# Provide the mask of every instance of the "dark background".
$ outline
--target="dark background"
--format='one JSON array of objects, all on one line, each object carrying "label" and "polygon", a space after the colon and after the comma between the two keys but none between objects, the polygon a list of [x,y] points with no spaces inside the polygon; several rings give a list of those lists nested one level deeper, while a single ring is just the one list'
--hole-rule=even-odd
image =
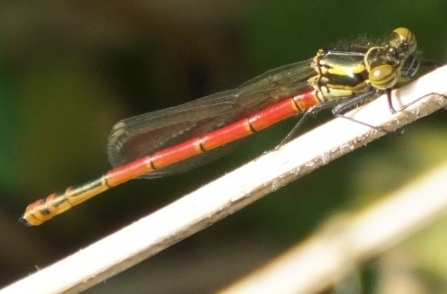
[{"label": "dark background", "polygon": [[[447,1],[304,1],[278,0],[262,1],[220,0],[144,1],[78,1],[1,1],[0,6],[0,198],[0,286],[6,285],[74,252],[171,202],[270,149],[283,138],[294,124],[293,120],[268,129],[234,154],[202,168],[177,176],[152,180],[135,180],[115,188],[39,227],[27,228],[16,222],[28,204],[55,191],[96,178],[109,169],[105,149],[107,135],[114,123],[123,118],[183,103],[208,94],[231,88],[269,69],[312,57],[319,47],[365,35],[380,39],[398,26],[408,27],[415,33],[422,58],[442,63],[447,59]],[[404,128],[404,134],[387,136],[314,172],[134,267],[91,289],[85,293],[199,293],[215,291],[279,254],[312,232],[320,223],[337,212],[364,207],[385,193],[397,188],[446,158],[447,126],[446,113],[441,111]],[[446,218],[426,231],[411,238],[397,249],[400,262],[410,260],[411,269],[416,270],[414,280],[434,293],[447,292]],[[362,284],[368,294],[380,284],[384,263],[378,258],[364,267]],[[330,117],[321,115],[303,127],[303,131]]]}]

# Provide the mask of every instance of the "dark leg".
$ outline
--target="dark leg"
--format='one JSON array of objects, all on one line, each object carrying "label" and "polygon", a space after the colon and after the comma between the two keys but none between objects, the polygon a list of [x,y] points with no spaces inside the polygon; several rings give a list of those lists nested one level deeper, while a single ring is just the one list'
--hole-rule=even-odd
[{"label": "dark leg", "polygon": [[387,93],[387,97],[390,110],[393,114],[404,110],[408,107],[426,97],[432,95],[437,95],[441,96],[446,99],[447,99],[447,96],[445,95],[433,92],[427,94],[422,96],[411,102],[401,107],[401,108],[397,110],[396,111],[392,105],[391,94],[391,90],[390,90],[388,95],[388,90]]},{"label": "dark leg", "polygon": [[386,92],[387,98],[389,109],[392,114],[394,114],[399,111],[396,111],[392,104],[392,98],[391,100],[392,96],[391,93],[392,89],[387,89]]},{"label": "dark leg", "polygon": [[288,142],[295,137],[297,131],[306,120],[313,115],[314,115],[323,110],[332,109],[332,112],[335,117],[341,117],[367,126],[377,130],[387,132],[387,131],[382,129],[356,120],[345,116],[342,114],[375,98],[375,90],[371,90],[358,95],[353,98],[348,97],[330,101],[323,102],[314,106],[306,111],[293,128],[286,136],[276,147],[275,149],[277,149]]},{"label": "dark leg", "polygon": [[339,117],[358,123],[382,132],[389,133],[388,131],[380,127],[370,125],[364,122],[353,119],[344,115],[347,112],[374,99],[377,98],[377,94],[375,90],[370,90],[370,91],[363,93],[356,97],[345,101],[333,108],[332,112],[335,117]]},{"label": "dark leg", "polygon": [[306,120],[313,115],[314,115],[323,110],[328,109],[332,109],[338,104],[340,104],[340,101],[328,101],[316,105],[305,111],[303,115],[298,121],[292,129],[286,136],[275,148],[276,149],[280,148],[283,145],[287,143],[292,139],[295,137],[297,131]]}]

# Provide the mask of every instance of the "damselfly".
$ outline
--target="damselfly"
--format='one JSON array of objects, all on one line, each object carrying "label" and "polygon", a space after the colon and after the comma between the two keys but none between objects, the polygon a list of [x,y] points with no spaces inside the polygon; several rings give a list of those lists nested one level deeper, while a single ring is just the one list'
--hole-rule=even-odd
[{"label": "damselfly", "polygon": [[313,58],[271,70],[249,81],[234,89],[218,93],[178,106],[125,119],[117,123],[112,129],[108,139],[108,158],[114,168],[98,179],[77,187],[70,187],[61,193],[55,193],[28,206],[21,220],[28,225],[37,225],[106,190],[134,178],[155,178],[185,171],[213,160],[232,148],[232,143],[291,116],[303,113],[301,121],[309,115],[324,109],[332,109],[333,115],[340,115],[349,110],[376,98],[382,92],[387,92],[390,111],[395,112],[391,102],[391,90],[403,80],[413,77],[420,65],[415,55],[416,39],[413,33],[405,28],[396,28],[382,44],[351,45],[319,50]]}]

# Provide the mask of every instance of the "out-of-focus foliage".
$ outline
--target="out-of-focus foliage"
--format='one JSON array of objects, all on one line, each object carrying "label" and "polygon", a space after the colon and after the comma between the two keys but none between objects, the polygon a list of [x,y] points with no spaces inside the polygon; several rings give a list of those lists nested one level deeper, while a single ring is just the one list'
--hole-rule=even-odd
[{"label": "out-of-focus foliage", "polygon": [[[376,39],[385,36],[395,27],[406,26],[416,34],[422,58],[443,63],[447,58],[446,1],[408,1],[404,2],[376,1],[235,1],[186,0],[180,1],[134,1],[3,1],[0,6],[0,231],[4,239],[0,243],[0,267],[10,269],[0,277],[1,287],[61,258],[168,203],[271,148],[284,137],[295,121],[283,123],[264,132],[233,155],[202,168],[170,178],[126,183],[38,228],[24,228],[16,221],[28,203],[53,192],[97,177],[109,169],[105,151],[106,138],[112,125],[122,118],[179,104],[202,96],[233,87],[268,69],[311,57],[318,48],[365,35]],[[447,125],[444,111],[406,127],[403,135],[390,135],[299,180],[111,280],[88,291],[92,293],[112,292],[150,293],[201,293],[214,290],[247,272],[301,239],[327,217],[339,210],[366,206],[383,193],[391,191],[446,158]],[[412,262],[421,274],[414,277],[424,285],[437,285],[432,293],[447,293],[446,258],[441,258],[446,232],[445,226],[438,226],[405,243],[402,256],[412,255]],[[323,115],[303,128],[308,129],[330,116]],[[364,284],[376,288],[368,276]]]}]

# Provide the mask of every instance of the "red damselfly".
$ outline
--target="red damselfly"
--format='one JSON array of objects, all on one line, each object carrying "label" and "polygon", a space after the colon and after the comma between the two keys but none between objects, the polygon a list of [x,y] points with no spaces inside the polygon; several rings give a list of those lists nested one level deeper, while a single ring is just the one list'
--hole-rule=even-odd
[{"label": "red damselfly", "polygon": [[334,115],[338,116],[377,97],[382,92],[387,92],[390,110],[395,112],[391,102],[391,90],[404,80],[412,77],[418,69],[419,63],[415,55],[416,41],[414,34],[406,28],[396,28],[382,44],[365,44],[342,46],[319,50],[313,58],[271,70],[249,81],[234,89],[218,93],[178,106],[125,119],[116,124],[109,135],[107,151],[109,160],[114,168],[98,179],[77,187],[70,187],[61,193],[55,193],[28,206],[21,220],[28,225],[37,225],[106,190],[134,178],[154,178],[185,171],[208,162],[223,154],[232,147],[232,143],[291,116],[304,113],[298,125],[308,116],[324,109],[331,109]]}]

